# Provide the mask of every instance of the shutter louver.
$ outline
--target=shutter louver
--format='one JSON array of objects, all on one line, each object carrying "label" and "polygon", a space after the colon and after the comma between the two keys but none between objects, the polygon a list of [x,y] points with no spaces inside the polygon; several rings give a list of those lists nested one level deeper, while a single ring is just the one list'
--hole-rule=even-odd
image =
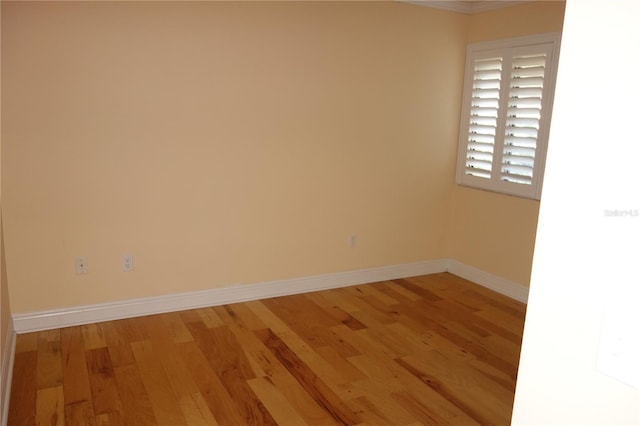
[{"label": "shutter louver", "polygon": [[542,107],[543,88],[546,59],[545,53],[536,55],[516,56],[512,59],[509,86],[507,114],[501,166],[501,180],[520,184],[531,185],[533,181],[533,174]]},{"label": "shutter louver", "polygon": [[471,99],[470,122],[469,120],[466,154],[465,174],[483,178],[490,178],[492,169],[498,116],[502,69],[502,58],[485,58],[475,60]]}]

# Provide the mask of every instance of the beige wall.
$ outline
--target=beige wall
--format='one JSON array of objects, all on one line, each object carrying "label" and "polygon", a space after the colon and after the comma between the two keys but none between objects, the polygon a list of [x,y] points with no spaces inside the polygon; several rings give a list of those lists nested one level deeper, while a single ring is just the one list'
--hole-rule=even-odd
[{"label": "beige wall", "polygon": [[[2,166],[0,161],[0,405],[4,407],[5,400],[8,396],[5,379],[7,381],[10,373],[5,354],[9,354],[11,342],[10,333],[13,333],[13,328],[11,322],[11,307],[9,303],[9,289],[7,281],[7,270],[4,257],[4,234],[2,222]],[[0,120],[0,160],[2,159],[2,124]],[[0,10],[0,47],[2,44],[2,23],[2,10]],[[0,65],[0,81],[2,81],[2,68]],[[0,99],[2,96],[2,87],[0,87]],[[0,104],[0,117],[2,114],[2,108]],[[0,417],[4,411],[0,408]]]},{"label": "beige wall", "polygon": [[[1,181],[2,171],[0,162],[0,399],[4,405],[4,391],[5,369],[9,367],[4,364],[5,358],[5,352],[11,349],[5,346],[9,331],[10,333],[11,314],[9,302],[8,287],[6,272],[4,246],[4,236],[2,220],[2,204]],[[2,145],[1,132],[0,130],[0,160],[1,160]],[[0,47],[1,45],[1,13],[0,9]],[[0,81],[2,80],[1,75],[1,65],[0,68]],[[0,99],[2,90],[0,86]],[[0,120],[0,129],[2,128],[2,124]],[[0,408],[0,416],[2,416],[2,411]],[[1,104],[0,106],[0,117],[1,115]]]},{"label": "beige wall", "polygon": [[[527,286],[539,207],[537,202],[455,186],[454,173],[465,43],[562,29],[563,2],[540,2],[469,16],[402,3],[210,3],[49,3],[3,2],[3,182],[5,241],[13,312],[25,312],[203,289],[449,257]],[[73,258],[82,255],[89,257],[89,275],[75,276]],[[121,273],[120,255],[134,254],[135,272]],[[349,249],[346,239],[352,231],[358,234],[357,248]]]},{"label": "beige wall", "polygon": [[[448,244],[450,257],[528,287],[535,240],[539,202],[531,200],[456,186],[453,193],[453,205]],[[469,43],[541,33],[561,31],[564,13],[564,2],[552,1],[541,1],[473,15],[469,27],[468,39]]]},{"label": "beige wall", "polygon": [[[468,16],[402,3],[241,3],[187,2],[21,3],[3,2],[3,190],[6,250],[13,312],[23,312],[395,264],[444,257],[452,191]],[[89,275],[75,276],[74,256],[89,257]],[[121,273],[120,255],[134,254],[135,272]],[[358,246],[351,250],[346,242],[350,231],[358,234]]]},{"label": "beige wall", "polygon": [[[0,219],[0,392],[4,391],[4,383],[6,371],[5,370],[8,366],[4,365],[6,353],[11,350],[9,342],[9,333],[13,333],[13,328],[11,325],[11,312],[10,308],[7,278],[5,262],[4,247],[4,238],[2,230],[1,216]],[[3,393],[0,398],[4,397]]]}]

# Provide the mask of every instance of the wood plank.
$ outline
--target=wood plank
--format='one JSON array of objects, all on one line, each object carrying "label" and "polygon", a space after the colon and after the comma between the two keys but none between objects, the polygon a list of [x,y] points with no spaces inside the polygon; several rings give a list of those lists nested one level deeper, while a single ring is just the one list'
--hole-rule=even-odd
[{"label": "wood plank", "polygon": [[[210,365],[208,360],[202,352],[196,342],[187,342],[179,345],[179,351],[192,377],[199,389],[201,394],[214,417],[219,424],[224,425],[239,425],[243,424],[243,418],[239,412],[238,407],[221,381]],[[206,328],[206,326],[200,321],[201,327]],[[193,325],[198,323],[188,323],[189,326]]]},{"label": "wood plank", "polygon": [[208,407],[206,402],[200,393],[198,392],[187,396],[181,397],[179,402],[182,411],[189,426],[216,426],[220,424],[215,419]]},{"label": "wood plank", "polygon": [[402,407],[409,411],[425,425],[432,425],[436,426],[443,425],[470,426],[478,426],[482,425],[469,417],[464,417],[456,415],[452,416],[448,413],[444,413],[440,407],[437,407],[422,398],[418,394],[404,390],[395,392],[391,395],[394,401],[398,402]]},{"label": "wood plank", "polygon": [[263,342],[298,381],[317,403],[338,422],[345,425],[354,425],[361,422],[360,418],[322,381],[318,377],[315,373],[299,359],[295,353],[288,348],[282,340],[269,329],[257,330],[256,333]]},{"label": "wood plank", "polygon": [[63,384],[62,373],[62,360],[60,334],[60,330],[51,330],[39,333],[37,365],[37,383],[38,389],[42,389],[59,386]]},{"label": "wood plank", "polygon": [[199,316],[204,324],[209,328],[213,328],[218,327],[224,325],[224,323],[216,311],[214,307],[207,307],[209,308],[196,309],[196,311]]},{"label": "wood plank", "polygon": [[[175,395],[179,399],[183,397],[192,395],[198,392],[198,388],[191,376],[188,369],[185,365],[175,344],[176,342],[170,331],[175,325],[169,325],[165,319],[164,315],[145,318],[141,318],[145,323],[150,340],[155,350],[155,357],[161,364],[168,380]],[[193,341],[193,337],[183,322],[182,324],[189,338],[183,341]],[[178,316],[174,319],[181,322],[180,316]]]},{"label": "wood plank", "polygon": [[213,307],[214,310],[222,320],[224,325],[236,325],[241,329],[254,330],[266,328],[266,326],[262,320],[244,303],[237,303],[235,304]]},{"label": "wood plank", "polygon": [[137,362],[138,369],[158,425],[174,426],[187,425],[182,413],[177,396],[174,394],[161,362],[150,341],[140,341],[131,343],[132,349]]},{"label": "wood plank", "polygon": [[375,288],[393,298],[400,303],[410,303],[422,299],[421,296],[405,288],[397,283],[393,281],[385,281],[380,283],[374,283]]},{"label": "wood plank", "polygon": [[134,341],[138,341],[140,339],[132,339],[129,328],[124,321],[119,320],[117,321],[110,321],[102,323],[102,328],[113,368],[134,364],[135,360],[130,344]]},{"label": "wood plank", "polygon": [[19,352],[15,354],[11,392],[11,398],[9,407],[8,424],[18,426],[35,424],[37,388],[37,350]]},{"label": "wood plank", "polygon": [[115,368],[113,373],[117,380],[119,394],[121,395],[122,401],[120,409],[109,412],[109,423],[112,424],[117,420],[126,425],[154,426],[158,425],[151,403],[139,371],[136,364]]},{"label": "wood plank", "polygon": [[277,298],[266,300],[263,303],[273,312],[287,324],[289,328],[305,340],[306,343],[315,348],[325,346],[331,346],[343,356],[346,357],[360,354],[357,350],[345,340],[341,339],[332,332],[331,327],[341,324],[331,316],[327,314],[323,309],[309,300],[302,296],[296,295],[293,300],[289,301],[282,298]]},{"label": "wood plank", "polygon": [[[66,405],[82,402],[91,401],[91,388],[84,348],[83,335],[79,327],[68,327],[61,330],[62,361],[62,371],[64,391],[64,397]],[[91,404],[91,412],[94,408]]]},{"label": "wood plank", "polygon": [[171,312],[162,315],[162,319],[168,327],[168,334],[172,339],[173,343],[182,343],[186,342],[193,341],[193,337],[184,323],[179,313]]},{"label": "wood plank", "polygon": [[92,399],[94,407],[95,414],[99,414],[111,412],[122,412],[122,404],[115,379],[114,371],[107,348],[102,346],[101,348],[85,351],[91,388]]},{"label": "wood plank", "polygon": [[253,369],[237,339],[228,326],[223,326],[197,333],[196,341],[207,352],[210,364],[229,394],[239,407],[239,411],[244,417],[243,421],[247,424],[277,424],[263,404],[256,396],[246,381],[255,378]]},{"label": "wood plank", "polygon": [[[316,404],[316,403],[300,384],[253,333],[252,332],[253,339],[241,340],[244,348],[252,362],[256,364],[262,373],[258,376],[263,378],[271,387],[269,388],[271,392],[280,392],[288,402],[304,419],[306,423],[316,426],[325,425],[331,425],[335,424],[331,417]],[[255,380],[249,380],[251,384]]]},{"label": "wood plank", "polygon": [[90,400],[84,401],[70,403],[72,404],[65,403],[64,411],[65,426],[96,426],[96,418],[93,409],[93,405]]},{"label": "wood plank", "polygon": [[15,352],[16,354],[24,352],[37,351],[38,345],[38,332],[33,332],[29,333],[21,334],[16,336],[16,345]]},{"label": "wood plank", "polygon": [[57,386],[49,388],[41,389],[37,390],[36,415],[36,425],[44,425],[61,426],[65,425],[64,404],[63,386]]},{"label": "wood plank", "polygon": [[[339,393],[362,419],[364,423],[377,422],[381,418],[390,419],[386,424],[395,425],[400,425],[414,422],[417,418],[411,413],[391,398],[392,391],[385,380],[378,377],[372,377],[366,379],[352,382],[345,386]],[[368,408],[369,403],[376,408],[374,411]]]},{"label": "wood plank", "polygon": [[106,347],[107,345],[104,334],[102,323],[92,324],[82,325],[81,327],[85,349],[88,350]]},{"label": "wood plank", "polygon": [[285,396],[274,387],[272,382],[264,378],[253,379],[248,382],[252,390],[263,403],[278,425],[287,426],[303,426],[308,424],[290,403]]},{"label": "wood plank", "polygon": [[437,295],[434,291],[425,286],[422,286],[410,279],[395,279],[397,280],[392,280],[394,283],[408,291],[418,296],[423,300],[431,302],[437,302],[443,300],[441,296]]},{"label": "wood plank", "polygon": [[378,404],[375,404],[366,397],[360,396],[349,401],[349,405],[354,408],[355,412],[358,414],[365,424],[370,425],[388,426],[389,425],[401,425],[405,422],[398,422],[397,419],[392,420],[383,413]]}]

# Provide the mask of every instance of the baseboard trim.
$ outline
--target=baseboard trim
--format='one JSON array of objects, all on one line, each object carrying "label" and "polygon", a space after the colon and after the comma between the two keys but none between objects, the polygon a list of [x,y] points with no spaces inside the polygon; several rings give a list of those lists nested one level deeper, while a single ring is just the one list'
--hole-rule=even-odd
[{"label": "baseboard trim", "polygon": [[453,259],[448,259],[447,267],[447,271],[453,274],[473,282],[487,288],[519,301],[527,304],[529,288],[525,286],[492,274],[480,269],[463,263]]},{"label": "baseboard trim", "polygon": [[335,288],[448,271],[449,259],[438,259],[419,262],[312,276],[251,284],[239,285],[202,291],[174,294],[163,296],[133,299],[116,302],[72,307],[68,308],[13,315],[13,327],[18,334],[23,333],[147,315],[248,301]]},{"label": "baseboard trim", "polygon": [[0,415],[1,416],[0,423],[2,426],[6,426],[8,421],[8,415],[12,378],[13,367],[15,356],[16,334],[14,330],[13,322],[10,318],[4,347],[5,349],[2,355],[2,365],[0,381],[1,385],[0,394],[1,401],[0,405],[2,408]]},{"label": "baseboard trim", "polygon": [[72,307],[68,308],[13,315],[13,327],[16,333],[23,333],[154,314],[227,304],[336,288],[441,272],[449,272],[524,303],[527,302],[529,288],[453,259],[437,259],[413,263],[280,280],[260,283],[232,286],[202,291],[173,294],[108,303]]}]

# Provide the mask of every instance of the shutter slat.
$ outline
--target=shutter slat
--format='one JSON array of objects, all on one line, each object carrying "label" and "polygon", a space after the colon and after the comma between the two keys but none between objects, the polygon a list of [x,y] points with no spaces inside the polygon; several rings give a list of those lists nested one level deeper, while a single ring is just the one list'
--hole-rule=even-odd
[{"label": "shutter slat", "polygon": [[545,66],[546,60],[546,55],[534,55],[536,56],[517,57],[512,60],[512,68],[523,68],[538,67]]},{"label": "shutter slat", "polygon": [[533,169],[534,163],[534,158],[530,157],[519,156],[513,155],[503,155],[503,162],[510,167],[515,165],[516,166],[524,166]]},{"label": "shutter slat", "polygon": [[488,172],[482,171],[478,169],[465,169],[465,174],[473,176],[482,178],[489,179],[491,178],[491,174]]},{"label": "shutter slat", "polygon": [[537,87],[542,88],[543,84],[543,77],[528,77],[526,78],[515,78],[511,80],[511,87]]},{"label": "shutter slat", "polygon": [[535,87],[533,88],[521,88],[515,87],[510,90],[509,94],[509,98],[533,98],[542,99],[542,88]]},{"label": "shutter slat", "polygon": [[496,130],[495,126],[484,126],[476,124],[470,124],[469,129],[470,133],[475,133],[487,135],[495,135]]},{"label": "shutter slat", "polygon": [[525,177],[517,175],[504,174],[501,176],[501,180],[506,181],[512,183],[514,183],[526,185],[531,185],[532,183],[532,178],[528,177]]},{"label": "shutter slat", "polygon": [[518,116],[514,117],[509,117],[507,120],[507,126],[510,127],[527,128],[531,128],[538,129],[539,119],[537,118],[531,118],[525,117]]},{"label": "shutter slat", "polygon": [[532,108],[541,109],[542,103],[540,98],[512,98],[508,100],[509,107],[520,108],[520,107],[525,108]]},{"label": "shutter slat", "polygon": [[479,88],[477,89],[473,89],[472,93],[472,97],[474,98],[485,99],[499,99],[499,90],[498,88],[486,89]]},{"label": "shutter slat", "polygon": [[511,146],[523,147],[530,148],[535,148],[537,144],[537,141],[535,137],[531,138],[525,137],[520,137],[512,135],[507,135],[505,138],[505,145],[510,147]]},{"label": "shutter slat", "polygon": [[468,152],[477,152],[475,151],[493,153],[493,151],[494,145],[490,143],[484,143],[476,141],[470,141],[467,146],[468,146]]},{"label": "shutter slat", "polygon": [[502,58],[492,58],[490,59],[477,59],[474,64],[474,78],[479,73],[486,70],[502,70]]},{"label": "shutter slat", "polygon": [[493,146],[495,137],[492,135],[486,135],[474,133],[475,134],[470,134],[468,140],[470,142],[476,142],[485,144],[489,144]]},{"label": "shutter slat", "polygon": [[537,77],[544,77],[544,66],[535,66],[537,67],[521,68],[516,68],[512,70],[512,78]]},{"label": "shutter slat", "polygon": [[498,99],[485,99],[475,98],[471,100],[471,102],[472,107],[492,108],[497,110],[499,106],[499,103]]},{"label": "shutter slat", "polygon": [[504,164],[501,171],[505,174],[509,174],[515,176],[532,177],[533,173],[533,167],[526,166],[522,165],[508,164]]},{"label": "shutter slat", "polygon": [[484,170],[487,171],[491,171],[492,162],[490,161],[484,161],[479,159],[467,158],[467,168]]},{"label": "shutter slat", "polygon": [[486,127],[495,128],[497,120],[495,117],[472,116],[470,122],[470,124],[482,126],[486,129]]},{"label": "shutter slat", "polygon": [[484,162],[491,165],[493,157],[493,153],[489,152],[475,151],[469,151],[468,153],[468,157],[467,157],[469,161],[479,161]]},{"label": "shutter slat", "polygon": [[506,136],[513,136],[525,138],[537,138],[537,133],[538,133],[537,129],[533,128],[523,127],[506,127]]},{"label": "shutter slat", "polygon": [[529,147],[515,146],[511,145],[504,148],[504,152],[505,156],[513,155],[515,156],[524,157],[535,158],[535,147]]},{"label": "shutter slat", "polygon": [[471,115],[475,116],[492,117],[498,117],[497,108],[472,107],[470,111]]},{"label": "shutter slat", "polygon": [[497,80],[475,80],[473,84],[474,91],[476,89],[499,89],[500,87],[500,81],[499,79]]},{"label": "shutter slat", "polygon": [[508,108],[508,113],[507,113],[509,117],[535,117],[539,119],[541,114],[540,108],[521,108],[512,106]]}]

